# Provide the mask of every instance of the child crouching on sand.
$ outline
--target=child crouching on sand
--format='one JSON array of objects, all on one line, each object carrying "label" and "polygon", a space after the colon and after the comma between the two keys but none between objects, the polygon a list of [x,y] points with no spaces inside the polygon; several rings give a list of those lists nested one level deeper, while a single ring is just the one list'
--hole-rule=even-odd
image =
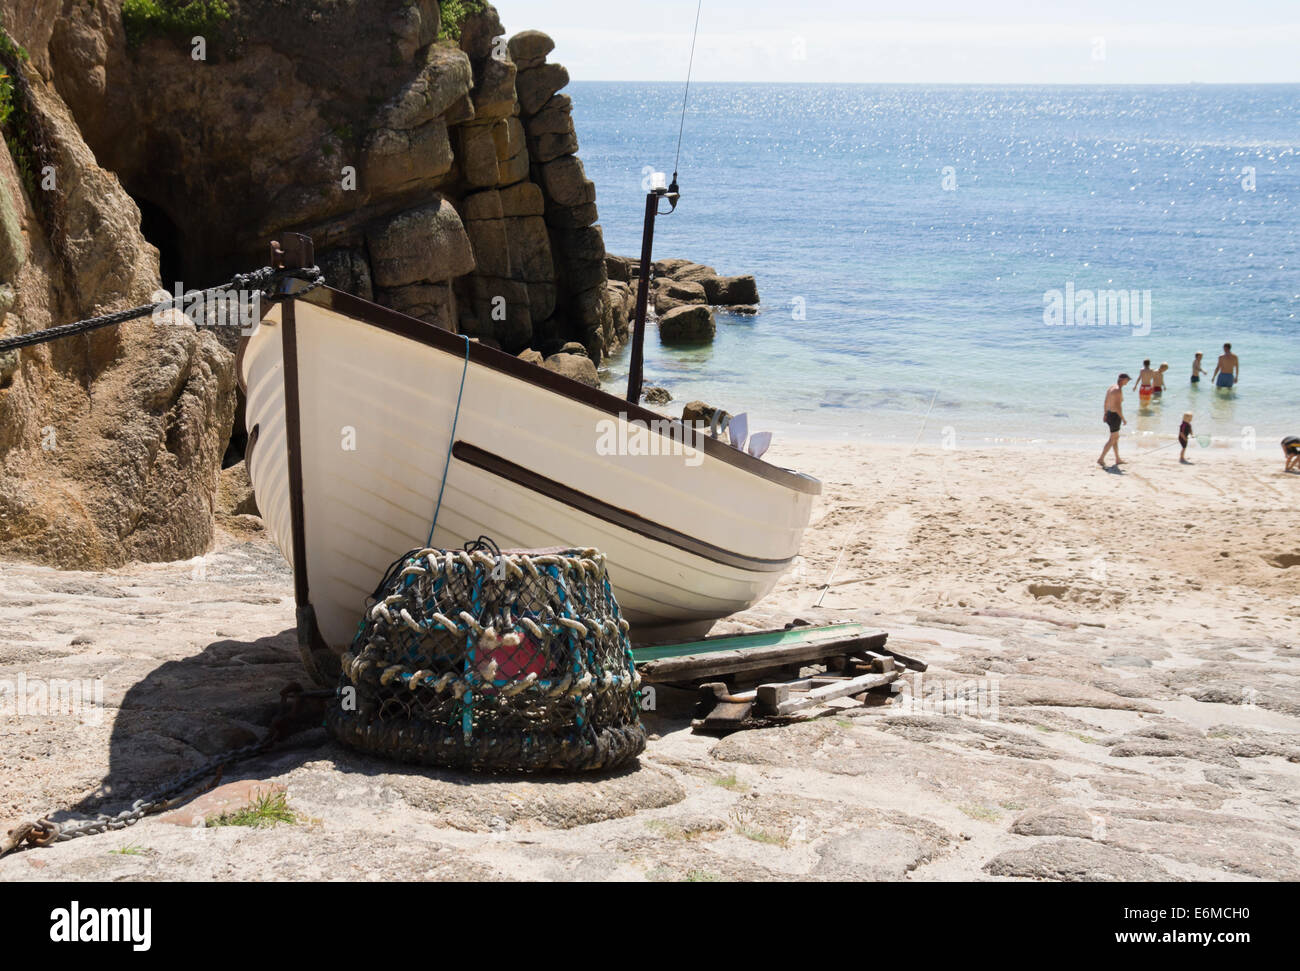
[{"label": "child crouching on sand", "polygon": [[1180,454],[1180,463],[1185,464],[1191,464],[1186,458],[1185,452],[1190,439],[1194,435],[1191,422],[1193,417],[1193,412],[1185,412],[1182,417],[1182,422],[1179,429],[1178,440],[1181,447]]},{"label": "child crouching on sand", "polygon": [[1300,472],[1300,436],[1287,436],[1281,442],[1285,460],[1285,472]]}]

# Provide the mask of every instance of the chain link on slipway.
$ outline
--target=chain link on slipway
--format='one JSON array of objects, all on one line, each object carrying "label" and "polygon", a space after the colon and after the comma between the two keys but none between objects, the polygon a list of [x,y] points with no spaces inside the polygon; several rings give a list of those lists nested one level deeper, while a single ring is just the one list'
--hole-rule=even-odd
[{"label": "chain link on slipway", "polygon": [[304,703],[336,696],[335,689],[304,691],[299,683],[293,682],[281,689],[279,707],[266,733],[257,741],[228,751],[183,774],[147,798],[136,800],[129,808],[114,815],[102,814],[86,819],[56,823],[44,816],[34,821],[22,822],[0,838],[0,857],[19,848],[47,846],[86,836],[124,829],[150,815],[163,811],[197,782],[221,772],[227,767],[271,751],[277,744],[314,725],[310,718],[315,713]]}]

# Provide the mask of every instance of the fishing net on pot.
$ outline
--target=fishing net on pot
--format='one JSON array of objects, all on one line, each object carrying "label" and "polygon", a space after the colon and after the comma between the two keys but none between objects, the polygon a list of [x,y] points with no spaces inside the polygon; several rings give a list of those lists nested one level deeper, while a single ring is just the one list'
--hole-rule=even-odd
[{"label": "fishing net on pot", "polygon": [[460,550],[418,549],[396,560],[368,603],[367,612],[349,651],[343,655],[338,703],[328,707],[327,727],[338,740],[361,751],[427,765],[501,771],[580,770],[613,768],[635,758],[645,747],[645,732],[640,721],[640,681],[633,663],[627,622],[622,619],[609,582],[603,554],[593,549],[503,552],[483,539]]}]

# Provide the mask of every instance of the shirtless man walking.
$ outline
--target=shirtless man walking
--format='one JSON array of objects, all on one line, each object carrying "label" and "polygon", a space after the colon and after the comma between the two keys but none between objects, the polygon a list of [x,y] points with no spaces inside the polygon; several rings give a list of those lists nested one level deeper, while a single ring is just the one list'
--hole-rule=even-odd
[{"label": "shirtless man walking", "polygon": [[1117,382],[1108,388],[1104,402],[1104,421],[1109,429],[1109,437],[1098,460],[1098,465],[1104,469],[1106,468],[1105,459],[1108,451],[1114,451],[1115,465],[1124,464],[1118,453],[1118,441],[1121,425],[1127,423],[1122,413],[1123,401],[1122,392],[1125,385],[1131,378],[1125,372],[1118,376]]},{"label": "shirtless man walking", "polygon": [[1218,388],[1231,388],[1239,382],[1239,361],[1236,355],[1231,352],[1231,343],[1224,343],[1223,348],[1224,353],[1219,357],[1212,379]]}]

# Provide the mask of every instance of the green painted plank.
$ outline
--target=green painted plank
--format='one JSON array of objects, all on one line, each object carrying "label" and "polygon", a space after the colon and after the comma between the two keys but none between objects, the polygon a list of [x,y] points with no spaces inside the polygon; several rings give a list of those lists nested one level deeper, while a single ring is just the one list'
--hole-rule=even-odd
[{"label": "green painted plank", "polygon": [[633,647],[634,662],[639,664],[650,661],[727,651],[840,641],[871,632],[875,629],[861,623],[842,623],[829,625],[723,636],[679,644]]}]

